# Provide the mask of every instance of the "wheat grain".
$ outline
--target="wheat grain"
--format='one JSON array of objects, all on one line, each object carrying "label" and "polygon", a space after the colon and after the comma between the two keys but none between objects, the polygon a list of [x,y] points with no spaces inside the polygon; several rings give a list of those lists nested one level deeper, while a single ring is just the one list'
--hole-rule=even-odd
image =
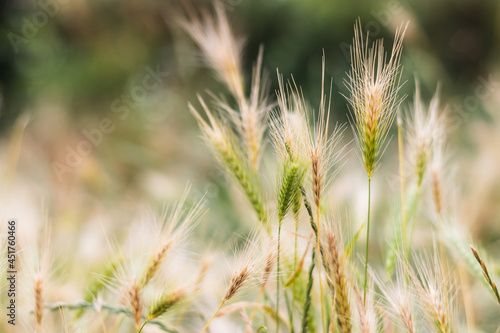
[{"label": "wheat grain", "polygon": [[333,281],[335,293],[334,301],[335,303],[335,310],[337,314],[338,325],[342,333],[351,332],[352,328],[351,321],[351,313],[349,297],[349,292],[347,284],[347,279],[345,273],[345,258],[343,253],[342,246],[338,241],[336,233],[332,230],[327,230],[325,238],[328,256],[326,256],[331,267],[332,276],[330,277]]},{"label": "wheat grain", "polygon": [[484,277],[489,285],[490,285],[498,303],[500,304],[500,295],[498,289],[496,285],[492,280],[489,273],[486,265],[479,255],[476,249],[471,245],[470,244],[470,248],[475,258],[480,265],[483,273]]}]

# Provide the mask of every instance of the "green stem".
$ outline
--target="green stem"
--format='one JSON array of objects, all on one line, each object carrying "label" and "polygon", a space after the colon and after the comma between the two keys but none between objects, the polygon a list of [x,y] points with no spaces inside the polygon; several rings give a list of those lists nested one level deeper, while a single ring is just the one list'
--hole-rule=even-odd
[{"label": "green stem", "polygon": [[146,324],[150,321],[148,320],[146,320],[143,324],[138,331],[138,333],[141,333]]},{"label": "green stem", "polygon": [[304,306],[304,310],[302,320],[302,333],[307,333],[307,329],[309,320],[309,312],[311,301],[311,293],[313,285],[313,275],[315,263],[316,262],[315,255],[315,248],[313,245],[312,249],[312,253],[311,264],[309,271],[308,278],[308,282],[306,292],[306,296]]},{"label": "green stem", "polygon": [[[318,238],[318,234],[317,225],[315,221],[314,220],[314,216],[312,210],[312,208],[307,198],[304,187],[302,185],[300,188],[302,194],[304,205],[309,216],[310,220],[310,224],[316,238],[317,240]],[[328,276],[332,276],[331,272],[330,267],[326,262],[322,260],[322,263],[324,268],[327,275]],[[325,258],[324,250],[322,245],[323,244],[319,243],[319,253],[321,254],[321,258]],[[328,280],[327,283],[332,293],[333,295],[334,293],[334,287],[330,280]]]},{"label": "green stem", "polygon": [[[289,316],[289,318],[291,325],[291,329],[290,333],[294,332],[293,331],[293,310],[292,305],[290,302],[286,289],[284,289],[284,293],[285,303]],[[282,280],[281,282],[283,282]],[[280,278],[281,280],[281,277]]]},{"label": "green stem", "polygon": [[409,209],[408,214],[407,216],[410,222],[408,237],[406,245],[406,250],[405,252],[406,256],[405,258],[408,262],[409,254],[409,250],[411,245],[413,233],[414,226],[415,224],[414,220],[416,219],[416,214],[419,204],[421,192],[421,186],[418,186],[415,193],[410,206]]},{"label": "green stem", "polygon": [[277,276],[278,274],[277,283],[276,306],[276,333],[280,332],[279,331],[279,322],[280,324],[279,317],[279,297],[280,277],[279,279],[280,271],[280,241],[281,227],[282,221],[280,218],[279,222],[278,231],[278,238],[277,263]]},{"label": "green stem", "polygon": [[404,154],[403,150],[404,148],[402,134],[402,127],[401,123],[398,117],[398,141],[399,163],[400,178],[401,196],[402,222],[402,229],[403,245],[404,257],[407,257],[406,251],[408,247],[407,244],[408,240],[407,239],[407,221],[405,199],[405,186],[404,163]]},{"label": "green stem", "polygon": [[[295,233],[294,254],[294,265],[293,267],[294,273],[297,269],[297,255],[298,235],[298,228],[299,218],[298,213],[297,211],[294,215],[295,221]],[[289,333],[294,333],[293,316],[293,312],[296,295],[296,284],[294,283],[292,287],[292,300],[291,302],[292,310],[290,313],[290,322],[291,332]]]},{"label": "green stem", "polygon": [[227,300],[225,298],[220,304],[218,308],[215,313],[214,313],[210,319],[206,324],[202,330],[201,333],[204,333],[208,328],[210,324],[219,312],[224,305]]},{"label": "green stem", "polygon": [[365,307],[366,305],[366,301],[367,281],[367,277],[369,250],[369,241],[370,219],[370,212],[371,190],[371,178],[369,178],[368,181],[368,202],[367,223],[367,231],[366,244],[365,261],[364,282],[364,292],[363,303]]}]

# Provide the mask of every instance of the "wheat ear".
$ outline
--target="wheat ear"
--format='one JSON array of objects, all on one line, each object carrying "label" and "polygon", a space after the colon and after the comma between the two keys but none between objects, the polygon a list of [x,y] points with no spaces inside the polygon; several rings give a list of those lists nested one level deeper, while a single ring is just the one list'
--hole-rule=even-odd
[{"label": "wheat ear", "polygon": [[161,316],[171,309],[180,302],[186,297],[186,291],[183,289],[181,289],[170,293],[166,293],[160,296],[154,304],[149,308],[147,317],[145,321],[139,329],[138,333],[140,333],[146,325],[148,323],[152,320]]},{"label": "wheat ear", "polygon": [[498,303],[500,304],[500,295],[498,289],[496,285],[492,280],[490,276],[487,268],[486,265],[479,255],[479,254],[475,248],[471,245],[470,244],[470,248],[475,258],[480,265],[483,273],[484,277],[489,285],[490,285],[494,295]]},{"label": "wheat ear", "polygon": [[36,332],[41,332],[44,308],[44,285],[43,278],[40,274],[36,274],[34,285],[35,310]]},{"label": "wheat ear", "polygon": [[345,259],[340,250],[336,234],[329,229],[326,234],[326,238],[328,253],[328,257],[333,276],[331,278],[333,279],[335,288],[335,310],[337,314],[338,325],[342,333],[348,333],[352,331],[351,318],[351,312],[349,298],[349,293],[347,285],[347,280],[345,274]]}]

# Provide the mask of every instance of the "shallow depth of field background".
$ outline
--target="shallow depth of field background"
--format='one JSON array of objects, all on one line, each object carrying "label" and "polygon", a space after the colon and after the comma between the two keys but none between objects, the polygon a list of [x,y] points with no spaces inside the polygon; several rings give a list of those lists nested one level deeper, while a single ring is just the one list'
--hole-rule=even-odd
[{"label": "shallow depth of field background", "polygon": [[[2,206],[7,216],[19,219],[19,239],[29,248],[36,243],[41,225],[48,220],[52,230],[51,245],[54,263],[47,301],[71,301],[79,298],[93,272],[105,264],[111,252],[108,242],[110,238],[119,245],[129,239],[130,230],[147,222],[153,212],[159,212],[165,204],[173,204],[191,182],[188,203],[195,203],[205,194],[208,210],[189,240],[189,253],[183,254],[192,262],[199,260],[208,247],[216,253],[226,252],[255,226],[256,220],[245,200],[224,174],[200,136],[200,131],[186,104],[208,90],[224,95],[224,89],[206,68],[194,44],[179,26],[183,6],[173,1],[70,0],[0,1],[0,172],[7,170],[8,148],[17,121],[29,118],[15,176],[10,179]],[[348,69],[348,47],[352,39],[354,22],[359,17],[372,36],[391,40],[395,29],[403,21],[410,21],[403,54],[405,107],[412,101],[415,75],[421,83],[423,97],[428,102],[439,82],[449,121],[448,161],[452,178],[449,200],[463,229],[499,263],[500,247],[500,5],[494,0],[399,1],[257,0],[222,0],[236,32],[245,36],[244,65],[248,78],[260,44],[264,45],[264,66],[269,74],[272,97],[277,86],[276,67],[289,79],[291,73],[314,108],[319,104],[322,49],[326,55],[326,72],[333,80],[333,121],[347,123],[344,80]],[[394,137],[382,161],[382,166],[373,183],[372,265],[380,264],[393,220],[390,213],[399,201],[397,142]],[[346,230],[356,230],[366,217],[366,175],[353,149],[345,157],[346,164],[335,180],[327,207],[341,214]],[[494,300],[479,282],[471,293],[482,300],[474,303],[476,319],[492,318]],[[93,144],[85,143],[85,131],[95,133],[104,119],[109,130]],[[160,77],[156,87],[145,87],[143,80],[150,70],[169,73]],[[416,232],[414,242],[416,249],[433,246],[424,233]],[[192,6],[210,8],[210,2],[192,0]],[[349,127],[345,133],[345,144],[351,141],[352,133]],[[273,151],[267,146],[268,161],[273,161]],[[71,159],[71,151],[86,151]],[[498,277],[500,267],[492,267],[494,277]],[[269,185],[274,180],[270,170]]]}]

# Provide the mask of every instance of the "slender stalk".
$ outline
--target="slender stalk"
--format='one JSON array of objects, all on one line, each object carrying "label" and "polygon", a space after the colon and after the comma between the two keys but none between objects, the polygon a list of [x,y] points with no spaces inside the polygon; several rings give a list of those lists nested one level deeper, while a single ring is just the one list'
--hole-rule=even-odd
[{"label": "slender stalk", "polygon": [[439,242],[440,258],[441,264],[443,268],[443,272],[444,272],[445,266],[445,257],[444,242],[444,238],[442,224],[442,219],[441,214],[438,218],[438,232]]},{"label": "slender stalk", "polygon": [[[290,333],[292,333],[293,329],[293,314],[292,316],[293,310],[292,305],[290,302],[289,297],[286,291],[286,289],[284,289],[284,296],[286,308],[288,312],[289,318],[291,324]],[[279,277],[280,279],[282,278],[280,277]],[[282,283],[284,282],[282,281],[281,281]]]},{"label": "slender stalk", "polygon": [[473,304],[471,296],[471,293],[469,281],[465,267],[463,262],[461,261],[458,266],[458,269],[462,294],[467,326],[469,332],[475,332],[475,323],[474,310],[472,306]]},{"label": "slender stalk", "polygon": [[[294,253],[294,267],[293,265],[294,273],[297,269],[297,255],[298,235],[298,231],[299,217],[298,208],[296,208],[294,213],[295,225],[295,232]],[[291,333],[294,333],[293,316],[293,311],[296,295],[296,284],[294,283],[292,287],[292,300],[291,302],[292,310],[290,314],[290,321]],[[301,200],[300,193],[298,198],[299,206],[298,206],[300,209]]]},{"label": "slender stalk", "polygon": [[363,305],[366,306],[366,302],[367,280],[368,259],[369,253],[369,241],[370,219],[370,212],[371,190],[371,178],[369,178],[368,181],[368,202],[367,223],[367,234],[366,243],[365,262],[364,283],[363,287],[364,289]]},{"label": "slender stalk", "polygon": [[[312,210],[311,205],[308,200],[303,186],[301,186],[300,189],[302,194],[303,202],[310,219],[310,224],[315,236],[317,237],[318,233],[317,226],[316,222],[314,220],[314,216]],[[329,265],[327,265],[323,260],[323,268],[324,268],[327,275],[327,276],[331,276],[331,271]],[[321,253],[323,259],[325,257],[324,255],[324,251],[323,247],[320,242],[318,251]],[[332,283],[328,283],[329,286],[333,294],[334,288]]]},{"label": "slender stalk", "polygon": [[318,252],[318,283],[320,295],[320,300],[321,322],[321,326],[323,330],[324,328],[325,323],[324,312],[324,306],[322,288],[321,275],[322,257],[320,249],[320,221],[319,217],[320,217],[319,207],[316,207],[316,212],[317,230],[316,237]]},{"label": "slender stalk", "polygon": [[398,118],[398,140],[399,162],[400,179],[401,193],[401,201],[402,221],[403,251],[405,259],[408,247],[409,249],[409,244],[407,238],[407,219],[406,215],[405,194],[405,186],[404,163],[404,148],[402,132],[402,127],[401,120],[402,119]]},{"label": "slender stalk", "polygon": [[223,306],[225,304],[226,300],[225,298],[221,303],[218,308],[210,319],[206,324],[205,326],[200,333],[201,333],[205,332],[210,324],[216,316]]},{"label": "slender stalk", "polygon": [[278,238],[277,243],[278,241],[277,260],[277,276],[278,274],[277,283],[276,306],[276,333],[280,332],[279,331],[279,323],[280,325],[279,316],[279,294],[280,280],[279,276],[280,272],[280,241],[281,227],[282,221],[280,218],[279,222],[278,233]]},{"label": "slender stalk", "polygon": [[150,321],[148,320],[146,320],[143,324],[138,331],[138,333],[141,333],[146,324]]},{"label": "slender stalk", "polygon": [[[417,210],[418,210],[421,193],[421,188],[420,184],[417,188],[416,192],[410,203],[410,205],[408,215],[410,219],[410,221],[413,221],[416,217]],[[408,243],[412,243],[411,242],[413,235],[413,231],[415,223],[413,222],[410,224],[409,238],[408,236]],[[407,254],[408,256],[408,251]]]},{"label": "slender stalk", "polygon": [[107,332],[104,319],[101,312],[99,310],[99,316],[101,320],[100,319],[101,323],[101,327],[103,331],[103,333],[107,333]]},{"label": "slender stalk", "polygon": [[255,316],[257,308],[257,304],[259,304],[261,298],[265,287],[265,284],[262,284],[260,289],[259,292],[256,302],[255,306],[254,306],[249,320],[252,322]]},{"label": "slender stalk", "polygon": [[312,255],[311,266],[309,270],[307,287],[302,321],[302,333],[307,333],[307,330],[309,318],[309,312],[311,301],[311,293],[313,285],[313,274],[315,262],[315,247],[312,247]]}]

